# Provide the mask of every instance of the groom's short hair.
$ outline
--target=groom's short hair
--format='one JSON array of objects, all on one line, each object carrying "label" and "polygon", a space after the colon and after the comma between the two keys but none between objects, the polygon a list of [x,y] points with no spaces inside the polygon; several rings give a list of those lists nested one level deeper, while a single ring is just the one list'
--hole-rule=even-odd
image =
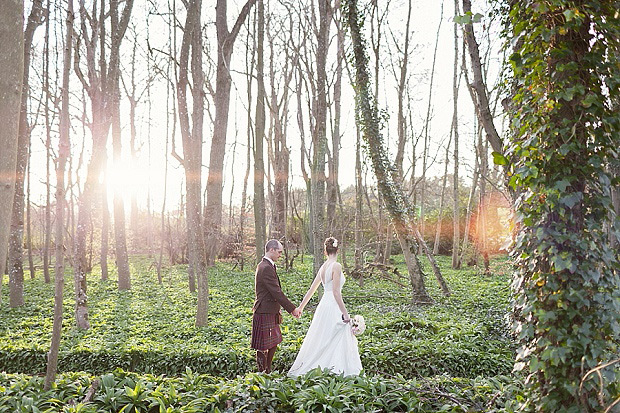
[{"label": "groom's short hair", "polygon": [[279,248],[280,242],[276,239],[270,239],[265,245],[265,253],[272,249],[276,249]]}]

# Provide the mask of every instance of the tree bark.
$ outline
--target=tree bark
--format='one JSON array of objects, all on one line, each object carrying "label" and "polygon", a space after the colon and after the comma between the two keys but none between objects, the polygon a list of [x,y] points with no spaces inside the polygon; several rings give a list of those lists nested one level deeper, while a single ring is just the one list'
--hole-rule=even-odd
[{"label": "tree bark", "polygon": [[9,273],[10,307],[16,307],[24,305],[23,288],[24,277],[23,266],[24,224],[25,194],[24,188],[25,180],[25,173],[28,165],[30,136],[30,127],[28,120],[29,75],[30,69],[31,49],[34,33],[37,27],[43,23],[42,16],[42,0],[35,0],[23,34],[23,54],[23,73],[21,99],[19,119],[19,128],[17,152],[17,160],[15,178],[15,184],[11,222],[11,233],[9,241]]},{"label": "tree bark", "polygon": [[397,174],[393,165],[389,162],[380,129],[379,115],[369,88],[369,79],[364,42],[359,25],[356,0],[346,0],[346,13],[345,13],[350,29],[352,40],[355,71],[356,104],[359,118],[362,125],[363,135],[369,149],[369,153],[379,188],[383,195],[386,208],[390,214],[406,260],[412,289],[412,302],[425,303],[431,302],[431,298],[426,291],[421,266],[414,251],[417,246],[408,229],[413,227],[410,219],[412,208],[398,181],[394,179]]},{"label": "tree bark", "polygon": [[[453,179],[453,232],[452,255],[452,268],[456,269],[460,267],[459,257],[460,227],[459,198],[458,193],[459,183],[458,179],[459,157],[459,142],[458,119],[458,95],[460,79],[458,68],[459,55],[458,44],[458,27],[456,21],[454,24],[454,61],[453,84],[453,107],[452,134],[454,138],[454,143],[453,162],[454,166]],[[458,0],[455,0],[455,16],[458,15]]]},{"label": "tree bark", "polygon": [[[196,275],[198,287],[198,300],[195,326],[203,326],[207,324],[208,306],[208,284],[204,237],[202,226],[201,207],[202,132],[204,109],[204,94],[203,90],[204,76],[202,71],[201,20],[201,0],[193,0],[187,4],[187,14],[179,60],[179,77],[177,85],[177,95],[184,156],[183,165],[185,170],[186,184],[186,203],[188,243],[189,255],[190,260],[189,265]],[[188,69],[190,57],[191,48],[192,94],[193,107],[192,125],[190,125],[187,101],[188,77]]]},{"label": "tree bark", "polygon": [[61,336],[62,329],[63,311],[64,267],[64,244],[63,240],[64,232],[65,186],[65,168],[70,150],[69,134],[70,130],[69,105],[69,85],[73,32],[73,2],[69,0],[67,10],[65,47],[63,63],[62,107],[60,117],[60,137],[56,173],[57,182],[56,189],[56,227],[55,231],[56,251],[54,310],[54,318],[44,386],[44,390],[49,390],[55,380]]},{"label": "tree bark", "polygon": [[216,26],[218,46],[218,55],[216,73],[215,115],[213,135],[210,153],[209,170],[207,182],[207,198],[204,215],[205,221],[207,262],[210,266],[214,263],[221,234],[222,214],[223,165],[228,123],[231,83],[231,77],[229,71],[233,48],[237,35],[249,12],[256,0],[248,0],[243,7],[231,31],[228,30],[227,13],[227,0],[217,0],[216,11]]},{"label": "tree bark", "polygon": [[[133,0],[127,0],[120,21],[118,13],[119,0],[110,0],[110,24],[112,39],[110,49],[109,74],[108,78],[110,95],[108,100],[112,127],[113,160],[116,165],[120,165],[122,148],[121,137],[120,102],[120,45],[126,31],[128,20],[132,10]],[[118,290],[131,290],[131,279],[128,256],[124,204],[121,189],[115,187],[114,200],[114,221],[115,247],[118,276]]]},{"label": "tree bark", "polygon": [[0,289],[5,270],[6,256],[9,237],[16,177],[17,150],[19,131],[19,123],[21,104],[22,85],[24,72],[24,41],[22,29],[23,13],[23,0],[6,0],[3,6],[3,11],[0,15],[0,68],[2,72],[0,79],[0,121],[3,126],[0,131],[0,184]]},{"label": "tree bark", "polygon": [[[46,194],[45,217],[45,235],[43,249],[43,266],[44,282],[47,284],[51,282],[49,267],[50,267],[50,248],[52,228],[51,221],[51,181],[50,177],[51,149],[51,124],[49,115],[50,107],[50,98],[51,96],[49,78],[50,74],[49,67],[50,31],[50,19],[46,18],[44,47],[43,80],[43,84],[45,96],[44,114],[46,133]],[[50,7],[48,0],[47,7],[48,11]]]},{"label": "tree bark", "polygon": [[319,12],[319,25],[317,33],[316,68],[316,86],[317,98],[313,102],[312,110],[315,120],[312,136],[313,142],[313,153],[311,173],[312,211],[313,270],[316,274],[323,262],[323,244],[325,237],[325,198],[326,176],[325,171],[327,147],[326,125],[327,119],[327,84],[326,66],[328,47],[329,26],[331,21],[330,0],[318,0]]},{"label": "tree bark", "polygon": [[[485,130],[488,139],[494,151],[499,153],[503,153],[503,143],[495,127],[489,105],[489,101],[482,72],[482,68],[478,45],[474,36],[473,23],[464,24],[463,31],[470,57],[474,76],[474,80],[472,88],[475,93],[475,98],[473,102],[478,116]],[[471,13],[471,0],[463,0],[463,13]],[[454,5],[458,7],[456,1]]]},{"label": "tree bark", "polygon": [[255,121],[254,158],[254,197],[253,202],[254,212],[256,261],[258,262],[264,254],[264,246],[266,243],[266,222],[265,211],[264,178],[265,172],[264,170],[263,147],[265,131],[265,96],[264,73],[264,5],[263,0],[258,0],[257,47],[257,95]]}]

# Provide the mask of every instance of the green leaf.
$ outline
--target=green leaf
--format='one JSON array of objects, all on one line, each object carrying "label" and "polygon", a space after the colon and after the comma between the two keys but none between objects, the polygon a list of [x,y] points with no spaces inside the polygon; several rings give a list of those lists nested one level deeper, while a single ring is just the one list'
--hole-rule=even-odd
[{"label": "green leaf", "polygon": [[508,160],[503,154],[494,151],[493,153],[492,151],[493,160],[494,164],[499,165],[506,165],[508,164]]},{"label": "green leaf", "polygon": [[568,22],[574,19],[576,14],[574,10],[570,9],[568,9],[563,12],[563,14]]}]

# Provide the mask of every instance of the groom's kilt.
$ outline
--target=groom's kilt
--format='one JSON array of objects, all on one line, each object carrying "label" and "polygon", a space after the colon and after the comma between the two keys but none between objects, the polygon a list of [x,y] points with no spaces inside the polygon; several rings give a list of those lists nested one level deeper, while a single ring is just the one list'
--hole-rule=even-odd
[{"label": "groom's kilt", "polygon": [[282,336],[279,324],[277,323],[279,314],[261,313],[254,313],[252,323],[252,327],[251,348],[258,350],[268,350],[278,345],[282,340]]}]

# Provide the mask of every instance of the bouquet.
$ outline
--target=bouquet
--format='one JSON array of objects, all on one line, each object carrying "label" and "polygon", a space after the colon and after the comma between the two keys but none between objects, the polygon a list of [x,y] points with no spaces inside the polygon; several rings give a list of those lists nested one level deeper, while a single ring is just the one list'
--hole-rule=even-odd
[{"label": "bouquet", "polygon": [[356,315],[351,319],[352,327],[352,331],[355,336],[362,334],[365,331],[366,327],[365,321],[363,316],[361,315]]}]

